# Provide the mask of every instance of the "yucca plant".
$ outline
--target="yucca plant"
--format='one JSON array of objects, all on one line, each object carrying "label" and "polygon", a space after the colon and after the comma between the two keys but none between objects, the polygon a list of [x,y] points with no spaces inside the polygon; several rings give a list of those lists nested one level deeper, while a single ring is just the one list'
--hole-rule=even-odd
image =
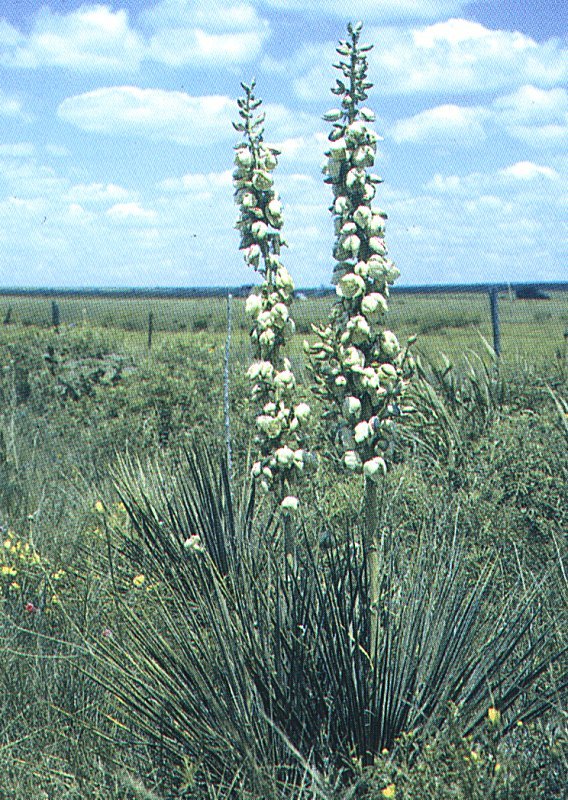
[{"label": "yucca plant", "polygon": [[[489,708],[498,708],[503,732],[541,715],[565,697],[568,683],[562,652],[551,652],[548,628],[539,624],[538,593],[519,590],[503,600],[489,565],[473,582],[467,576],[467,561],[447,519],[423,525],[419,547],[406,547],[402,538],[380,549],[379,634],[375,657],[371,657],[370,583],[365,553],[357,543],[362,532],[355,523],[346,544],[320,551],[307,534],[298,553],[298,569],[291,572],[280,557],[274,531],[254,527],[251,496],[245,495],[242,511],[231,504],[225,468],[203,452],[190,453],[187,472],[122,464],[116,484],[133,526],[119,530],[113,548],[131,570],[141,569],[154,588],[146,603],[133,609],[127,598],[119,599],[120,616],[115,637],[101,639],[96,646],[97,678],[119,699],[122,710],[142,736],[156,742],[176,762],[190,764],[195,773],[218,787],[237,779],[242,789],[268,792],[268,785],[285,787],[292,798],[293,787],[307,781],[314,792],[331,792],[330,787],[353,782],[360,766],[369,766],[385,748],[393,752],[402,733],[412,733],[418,743],[445,726],[449,703],[460,708],[460,732],[466,736],[485,722]],[[557,671],[554,682],[547,682],[548,669]],[[219,553],[232,553],[229,562]]]}]

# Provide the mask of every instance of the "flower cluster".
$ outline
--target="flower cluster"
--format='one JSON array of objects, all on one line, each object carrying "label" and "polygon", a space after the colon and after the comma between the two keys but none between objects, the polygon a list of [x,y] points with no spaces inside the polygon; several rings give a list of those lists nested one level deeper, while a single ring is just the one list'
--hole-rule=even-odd
[{"label": "flower cluster", "polygon": [[359,23],[348,27],[351,41],[341,42],[337,50],[342,59],[336,67],[343,74],[331,92],[341,97],[341,107],[332,109],[323,116],[325,120],[333,123],[326,163],[323,168],[326,183],[331,185],[335,197],[330,210],[334,215],[336,239],[333,255],[336,262],[333,277],[338,299],[333,308],[329,324],[315,329],[318,339],[314,345],[305,344],[316,384],[315,391],[331,409],[337,421],[336,440],[346,468],[364,473],[366,479],[377,480],[386,470],[385,457],[390,451],[396,419],[403,411],[401,401],[411,368],[411,359],[406,348],[401,347],[394,333],[381,327],[388,308],[389,287],[400,274],[387,255],[385,232],[386,212],[372,205],[381,177],[368,171],[374,164],[378,137],[371,125],[375,118],[373,111],[362,105],[372,84],[367,82],[367,52],[372,47],[359,44],[361,27]]},{"label": "flower cluster", "polygon": [[236,146],[234,174],[235,198],[240,210],[240,216],[236,226],[242,236],[240,246],[246,262],[264,277],[257,293],[251,294],[246,303],[246,311],[252,321],[251,338],[255,357],[248,371],[252,386],[252,397],[259,411],[256,420],[258,457],[253,467],[253,475],[265,492],[275,484],[279,485],[281,506],[286,513],[297,509],[299,499],[290,493],[299,472],[311,463],[311,456],[305,449],[305,427],[310,415],[310,407],[305,403],[295,401],[296,380],[289,360],[282,352],[285,344],[296,330],[290,311],[294,290],[293,280],[280,260],[281,247],[285,244],[280,233],[283,223],[281,202],[273,187],[272,173],[277,164],[278,151],[263,144],[264,116],[255,113],[262,102],[254,96],[254,80],[251,85],[241,84],[245,94],[238,102],[241,121],[234,126],[243,136],[243,141]]}]

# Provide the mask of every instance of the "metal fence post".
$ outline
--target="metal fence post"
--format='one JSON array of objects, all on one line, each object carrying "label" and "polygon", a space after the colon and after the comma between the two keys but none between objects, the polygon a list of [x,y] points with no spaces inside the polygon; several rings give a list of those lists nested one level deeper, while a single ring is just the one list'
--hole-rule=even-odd
[{"label": "metal fence post", "polygon": [[60,323],[60,312],[58,303],[54,300],[51,304],[52,327],[57,331],[58,331]]},{"label": "metal fence post", "polygon": [[153,313],[149,311],[148,320],[148,328],[147,347],[148,351],[151,351],[152,345],[153,323]]},{"label": "metal fence post", "polygon": [[491,287],[489,290],[491,313],[493,332],[493,348],[497,356],[500,356],[501,351],[500,334],[500,328],[498,304],[498,287]]}]

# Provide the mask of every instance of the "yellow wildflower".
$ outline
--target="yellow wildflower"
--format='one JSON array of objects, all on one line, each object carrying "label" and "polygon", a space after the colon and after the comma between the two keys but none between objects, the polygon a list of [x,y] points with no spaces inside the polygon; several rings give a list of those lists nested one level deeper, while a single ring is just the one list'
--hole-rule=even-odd
[{"label": "yellow wildflower", "polygon": [[100,514],[104,513],[104,506],[102,502],[103,501],[98,500],[95,502],[94,509],[95,511]]},{"label": "yellow wildflower", "polygon": [[396,798],[396,785],[393,783],[391,783],[381,790],[381,795],[386,798]]},{"label": "yellow wildflower", "polygon": [[1,570],[1,574],[4,575],[8,575],[13,576],[17,575],[17,571],[14,567],[7,565],[2,565]]},{"label": "yellow wildflower", "polygon": [[495,707],[493,706],[488,709],[487,717],[491,725],[496,726],[500,723],[501,717],[501,712]]},{"label": "yellow wildflower", "polygon": [[132,582],[134,586],[138,588],[142,586],[145,582],[145,576],[142,574],[138,574],[133,578]]}]

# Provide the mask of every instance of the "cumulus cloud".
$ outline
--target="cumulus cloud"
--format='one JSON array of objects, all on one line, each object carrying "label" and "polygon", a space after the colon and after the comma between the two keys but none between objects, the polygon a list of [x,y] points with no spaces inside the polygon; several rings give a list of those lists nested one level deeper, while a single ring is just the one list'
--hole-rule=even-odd
[{"label": "cumulus cloud", "polygon": [[96,90],[67,98],[59,105],[58,112],[60,118],[84,130],[100,133],[147,137],[156,140],[169,140],[186,145],[206,145],[232,138],[231,121],[234,115],[234,102],[231,98],[218,95],[195,97],[182,92],[174,92],[156,89],[143,89],[133,86],[116,86]]},{"label": "cumulus cloud", "polygon": [[116,221],[129,223],[133,222],[142,223],[152,223],[156,221],[157,215],[155,210],[143,208],[138,202],[128,202],[126,203],[118,203],[110,207],[106,212],[107,216]]},{"label": "cumulus cloud", "polygon": [[559,145],[568,141],[568,93],[565,88],[558,87],[547,90],[530,85],[523,85],[516,92],[497,98],[494,103],[494,107],[497,119],[505,128],[510,135],[534,146]]},{"label": "cumulus cloud", "polygon": [[0,116],[11,117],[18,117],[25,118],[26,116],[23,110],[22,103],[19,97],[7,94],[0,89]]},{"label": "cumulus cloud", "polygon": [[133,198],[133,193],[123,187],[111,183],[107,184],[99,183],[92,183],[88,184],[77,184],[71,187],[63,198],[71,203],[83,204],[85,203],[96,204],[113,203],[113,204]]},{"label": "cumulus cloud", "polygon": [[558,178],[558,174],[556,170],[550,167],[537,164],[527,161],[520,161],[499,171],[499,175],[508,178],[510,177],[519,180],[525,181],[537,178],[543,178],[554,179]]},{"label": "cumulus cloud", "polygon": [[483,122],[490,113],[482,107],[464,107],[452,104],[445,104],[423,111],[412,117],[397,121],[391,130],[392,136],[397,143],[407,142],[416,143],[424,143],[428,142],[448,144],[452,143],[461,146],[474,144],[486,138]]},{"label": "cumulus cloud", "polygon": [[23,68],[37,68],[43,66],[57,66],[84,72],[133,70],[137,68],[144,53],[144,42],[141,36],[130,27],[128,15],[125,10],[114,11],[107,5],[85,5],[66,14],[54,13],[44,5],[36,15],[30,32],[27,36],[5,23],[0,34],[0,64]]},{"label": "cumulus cloud", "polygon": [[236,2],[229,0],[164,0],[142,14],[141,19],[149,31],[149,43],[148,56],[153,59],[174,66],[186,64],[233,63],[247,63],[257,58],[264,42],[269,34],[269,23],[259,16],[253,5],[248,2]]},{"label": "cumulus cloud", "polygon": [[[452,19],[421,27],[384,27],[367,29],[364,39],[376,45],[369,55],[370,77],[377,76],[375,92],[394,95],[466,93],[506,90],[524,83],[546,88],[568,81],[568,60],[566,47],[558,38],[539,43],[522,33],[490,29],[479,23],[457,18]],[[322,68],[322,63],[327,64],[334,47],[333,42],[306,46],[280,66],[266,60],[265,66],[274,70],[279,67],[294,76],[294,86],[299,97],[309,100],[319,99],[322,85],[329,84],[331,72]]]},{"label": "cumulus cloud", "polygon": [[[350,20],[359,18],[372,22],[385,20],[418,19],[438,19],[457,12],[467,5],[467,0],[400,0],[352,0],[348,4],[341,0],[326,0],[325,12],[341,19]],[[322,13],[322,4],[317,0],[264,0],[269,5],[280,10],[301,12],[311,16]]]}]

